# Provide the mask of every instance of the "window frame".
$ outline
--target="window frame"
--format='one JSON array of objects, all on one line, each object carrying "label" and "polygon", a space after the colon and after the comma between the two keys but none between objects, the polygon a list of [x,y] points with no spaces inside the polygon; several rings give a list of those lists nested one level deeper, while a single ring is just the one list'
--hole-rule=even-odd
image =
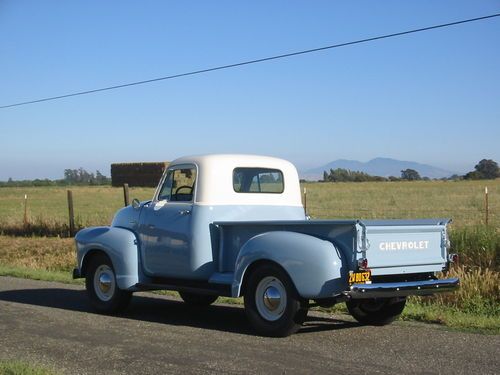
[{"label": "window frame", "polygon": [[[167,168],[167,169],[164,173],[156,190],[153,198],[153,202],[165,201],[169,203],[187,203],[191,204],[195,202],[195,199],[198,187],[198,180],[199,176],[198,165],[189,163],[187,164],[177,164],[173,166]],[[192,197],[192,199],[188,201],[179,201],[163,199],[159,200],[159,196],[169,173],[174,173],[175,170],[180,170],[183,169],[194,169],[196,172],[196,177],[194,181],[194,187]]]}]

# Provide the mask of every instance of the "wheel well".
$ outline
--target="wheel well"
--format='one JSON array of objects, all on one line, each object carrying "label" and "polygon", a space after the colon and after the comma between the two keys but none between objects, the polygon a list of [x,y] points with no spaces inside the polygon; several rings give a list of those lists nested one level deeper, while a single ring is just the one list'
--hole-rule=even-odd
[{"label": "wheel well", "polygon": [[85,255],[82,262],[81,271],[81,276],[84,277],[86,276],[86,272],[91,259],[98,255],[103,255],[107,257],[109,260],[109,256],[102,250],[98,249],[90,249]]},{"label": "wheel well", "polygon": [[294,282],[287,271],[278,263],[274,261],[266,259],[261,259],[263,260],[258,260],[250,264],[247,268],[244,273],[242,284],[240,290],[240,296],[244,295],[246,291],[247,285],[248,280],[253,271],[259,267],[266,264],[271,264],[278,267],[279,268],[289,277],[292,284],[296,292],[297,292],[297,290]]}]

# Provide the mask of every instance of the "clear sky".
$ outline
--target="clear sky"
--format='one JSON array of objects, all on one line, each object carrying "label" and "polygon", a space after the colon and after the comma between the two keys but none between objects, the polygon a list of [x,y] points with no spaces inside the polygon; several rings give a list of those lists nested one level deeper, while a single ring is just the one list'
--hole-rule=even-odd
[{"label": "clear sky", "polygon": [[[319,166],[339,158],[364,161],[380,156],[426,163],[460,172],[470,170],[482,157],[500,161],[500,17],[494,19],[244,67],[78,97],[0,110],[0,180],[31,178],[62,178],[64,168],[98,169],[108,176],[111,162],[171,160],[184,155],[206,153],[255,153],[288,158],[301,169]],[[54,1],[1,0],[0,5],[0,105],[146,79],[327,45],[500,12],[500,1],[252,1]]]}]

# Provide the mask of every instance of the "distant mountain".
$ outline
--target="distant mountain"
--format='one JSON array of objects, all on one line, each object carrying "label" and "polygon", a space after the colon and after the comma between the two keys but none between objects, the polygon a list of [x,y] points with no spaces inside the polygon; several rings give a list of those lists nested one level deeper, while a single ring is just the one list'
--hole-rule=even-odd
[{"label": "distant mountain", "polygon": [[323,172],[339,168],[348,169],[352,171],[359,171],[367,173],[371,175],[386,177],[392,176],[401,177],[401,170],[410,169],[416,170],[422,177],[437,178],[448,177],[456,173],[429,165],[410,161],[404,161],[388,158],[383,158],[379,157],[366,162],[362,162],[354,160],[339,159],[323,166],[304,171],[300,174],[301,178],[309,180],[319,180],[323,178]]}]

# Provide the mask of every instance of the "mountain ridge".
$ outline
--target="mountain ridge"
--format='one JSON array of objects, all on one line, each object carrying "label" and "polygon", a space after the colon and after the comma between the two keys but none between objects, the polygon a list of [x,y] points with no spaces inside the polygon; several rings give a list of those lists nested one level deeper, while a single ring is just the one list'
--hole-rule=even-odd
[{"label": "mountain ridge", "polygon": [[363,172],[375,176],[387,177],[392,176],[401,177],[401,170],[410,169],[414,169],[419,173],[421,177],[440,178],[449,177],[457,172],[447,170],[427,164],[420,163],[412,161],[407,161],[384,157],[377,157],[365,162],[361,162],[356,160],[342,159],[337,159],[322,166],[306,170],[300,173],[301,178],[308,180],[321,180],[323,177],[323,172],[332,169],[340,168]]}]

